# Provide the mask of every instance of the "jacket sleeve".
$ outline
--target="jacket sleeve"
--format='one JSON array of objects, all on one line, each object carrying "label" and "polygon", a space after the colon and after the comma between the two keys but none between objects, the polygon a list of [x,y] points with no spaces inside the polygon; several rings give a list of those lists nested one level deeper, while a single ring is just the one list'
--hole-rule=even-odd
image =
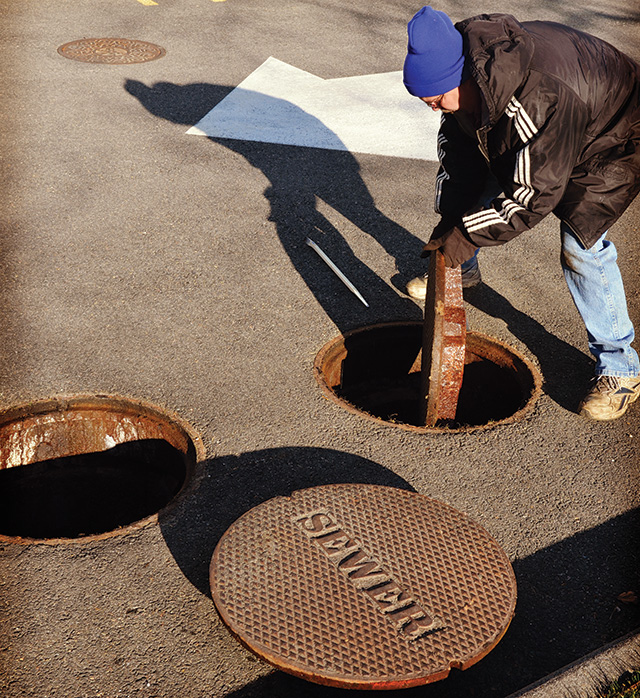
[{"label": "jacket sleeve", "polygon": [[463,215],[477,203],[483,190],[489,175],[487,162],[479,149],[477,140],[466,134],[452,114],[443,114],[438,135],[438,153],[440,165],[436,179],[435,192],[435,212],[441,215],[444,220],[459,223]]},{"label": "jacket sleeve", "polygon": [[462,226],[467,237],[478,247],[499,245],[532,228],[556,207],[562,198],[579,155],[588,118],[584,105],[567,89],[555,92],[543,91],[548,97],[547,103],[541,93],[528,95],[529,109],[524,107],[525,97],[521,97],[522,102],[514,96],[495,128],[504,136],[503,153],[494,167],[501,173],[498,178],[504,192],[486,205],[476,204],[462,215]]}]

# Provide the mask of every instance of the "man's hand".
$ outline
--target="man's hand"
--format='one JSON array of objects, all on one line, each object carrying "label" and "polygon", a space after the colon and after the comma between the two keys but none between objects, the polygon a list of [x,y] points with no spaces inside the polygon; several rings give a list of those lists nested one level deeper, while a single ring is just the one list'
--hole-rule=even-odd
[{"label": "man's hand", "polygon": [[431,239],[424,247],[421,256],[425,257],[433,250],[440,249],[444,256],[446,267],[455,267],[460,265],[472,257],[478,248],[467,239],[458,226],[454,226],[450,228],[445,232],[441,233],[442,228],[440,223],[434,230]]}]

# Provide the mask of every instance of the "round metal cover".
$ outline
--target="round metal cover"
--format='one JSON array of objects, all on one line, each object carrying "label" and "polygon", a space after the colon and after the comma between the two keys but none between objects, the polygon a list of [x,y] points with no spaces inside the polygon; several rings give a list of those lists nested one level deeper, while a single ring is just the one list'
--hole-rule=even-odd
[{"label": "round metal cover", "polygon": [[466,321],[460,267],[446,268],[443,253],[436,249],[431,255],[425,304],[425,315],[423,336],[421,396],[420,403],[420,423],[431,428],[441,420],[455,420],[465,367],[466,347]]},{"label": "round metal cover", "polygon": [[213,598],[222,619],[236,637],[260,657],[280,669],[317,683],[345,688],[392,689],[421,685],[445,678],[452,668],[466,669],[490,652],[503,636],[513,616],[516,602],[516,579],[504,551],[484,529],[448,505],[413,492],[381,486],[342,484],[311,488],[264,502],[238,519],[220,539],[211,561],[210,578]]},{"label": "round metal cover", "polygon": [[119,38],[89,38],[72,41],[59,47],[58,52],[64,57],[83,62],[113,64],[127,64],[147,62],[163,57],[166,52],[164,48],[144,41]]}]

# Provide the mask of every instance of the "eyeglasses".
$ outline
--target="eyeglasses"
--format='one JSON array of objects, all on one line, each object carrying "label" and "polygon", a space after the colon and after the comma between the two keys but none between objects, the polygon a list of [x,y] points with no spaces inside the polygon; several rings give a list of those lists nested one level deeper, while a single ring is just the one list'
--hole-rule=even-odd
[{"label": "eyeglasses", "polygon": [[435,111],[441,109],[441,102],[444,98],[444,94],[441,95],[435,98],[436,99],[426,100],[425,98],[421,98],[424,103],[428,106]]}]

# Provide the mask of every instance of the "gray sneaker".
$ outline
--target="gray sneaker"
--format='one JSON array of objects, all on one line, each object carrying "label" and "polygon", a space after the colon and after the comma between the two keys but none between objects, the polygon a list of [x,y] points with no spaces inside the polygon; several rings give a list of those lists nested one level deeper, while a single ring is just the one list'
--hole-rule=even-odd
[{"label": "gray sneaker", "polygon": [[[407,284],[406,289],[408,295],[414,299],[424,301],[426,298],[426,291],[428,274],[423,275],[410,280]],[[479,265],[477,261],[474,265],[462,271],[462,288],[468,288],[476,286],[482,281]]]},{"label": "gray sneaker", "polygon": [[606,375],[596,376],[591,388],[582,402],[578,414],[594,420],[607,421],[619,418],[626,412],[629,407],[640,395],[640,376],[625,378]]}]

